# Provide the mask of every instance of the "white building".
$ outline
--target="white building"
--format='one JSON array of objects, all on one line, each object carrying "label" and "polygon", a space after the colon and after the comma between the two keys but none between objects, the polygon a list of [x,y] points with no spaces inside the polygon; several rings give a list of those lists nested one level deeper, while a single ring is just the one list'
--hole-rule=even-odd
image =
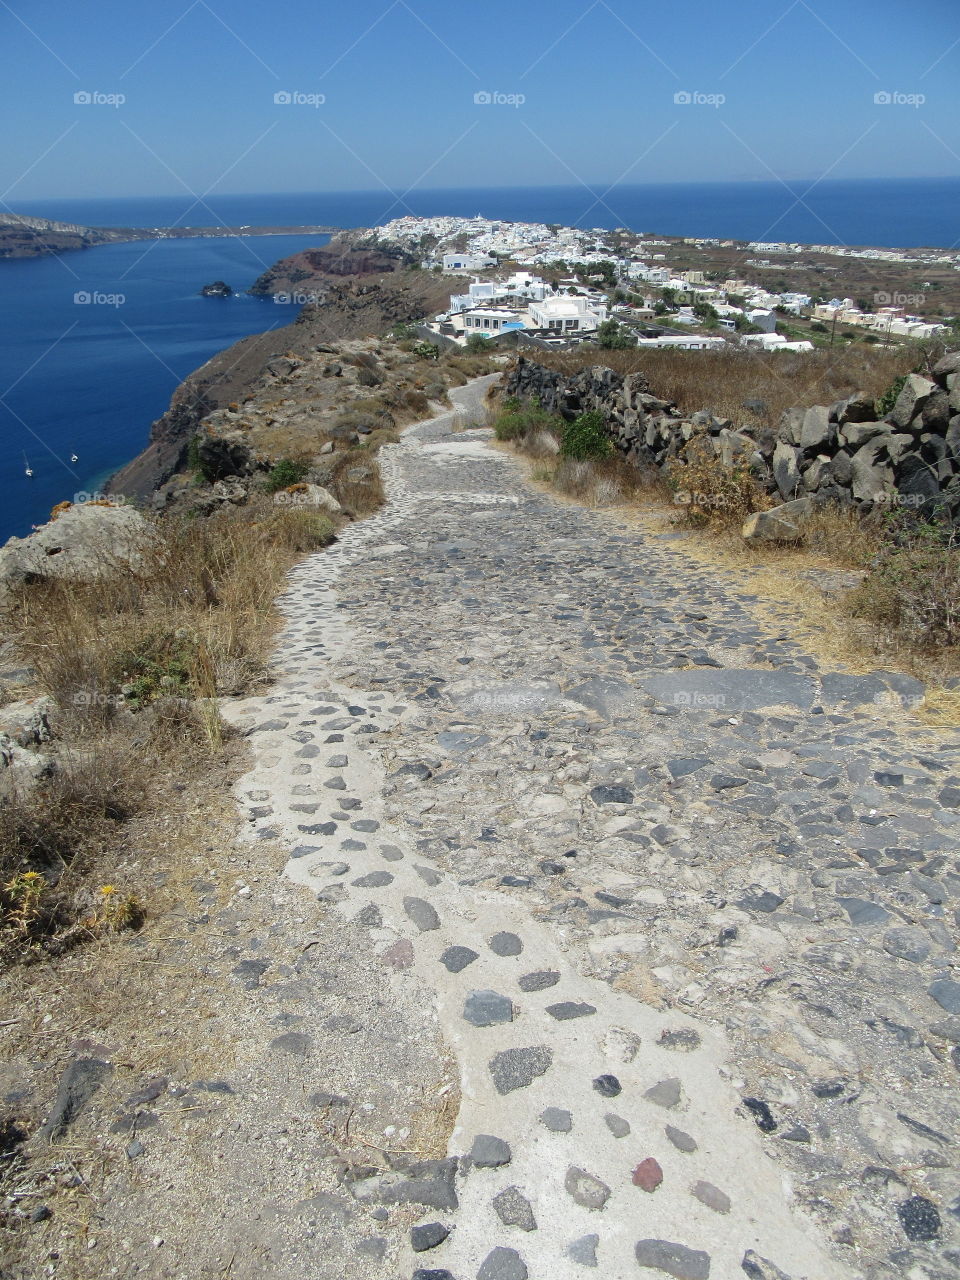
[{"label": "white building", "polygon": [[651,338],[639,338],[636,345],[641,348],[674,348],[688,350],[709,350],[721,348],[727,345],[726,340],[720,337],[698,335],[663,336]]},{"label": "white building", "polygon": [[555,330],[561,332],[583,332],[596,330],[599,324],[608,318],[605,304],[598,304],[580,296],[558,295],[530,304],[529,313],[534,328]]},{"label": "white building", "polygon": [[760,333],[762,334],[748,335],[744,336],[743,341],[746,346],[759,348],[765,351],[788,351],[805,352],[814,350],[813,343],[805,340],[795,341],[789,341],[782,335],[774,333]]},{"label": "white building", "polygon": [[[523,315],[518,309],[505,307],[491,306],[464,311],[459,318],[463,324],[464,337],[469,337],[475,334],[485,337],[493,337],[505,332],[527,328]],[[457,321],[456,317],[453,322],[456,327]]]},{"label": "white building", "polygon": [[462,253],[445,253],[442,257],[442,267],[444,272],[453,271],[476,271],[495,264],[498,260],[485,253],[466,252]]}]

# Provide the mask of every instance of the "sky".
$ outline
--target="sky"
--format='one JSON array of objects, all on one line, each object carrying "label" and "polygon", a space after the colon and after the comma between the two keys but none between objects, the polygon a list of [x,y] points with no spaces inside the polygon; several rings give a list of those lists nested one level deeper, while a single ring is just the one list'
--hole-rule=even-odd
[{"label": "sky", "polygon": [[955,0],[683,0],[526,0],[481,4],[442,0],[352,0],[333,4],[304,0],[90,0],[0,0],[0,43],[5,55],[0,107],[6,126],[0,170],[0,204],[39,198],[551,185],[887,177],[960,176],[960,7]]}]

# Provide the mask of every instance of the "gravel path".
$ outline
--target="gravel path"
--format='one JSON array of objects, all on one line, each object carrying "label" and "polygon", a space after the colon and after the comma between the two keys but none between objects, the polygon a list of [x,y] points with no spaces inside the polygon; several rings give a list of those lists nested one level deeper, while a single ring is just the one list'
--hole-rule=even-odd
[{"label": "gravel path", "polygon": [[[365,927],[388,984],[414,980],[433,993],[440,1029],[459,1063],[462,1100],[447,1159],[394,1174],[349,1174],[352,1197],[377,1208],[389,1246],[375,1275],[406,1280],[565,1280],[589,1276],[788,1280],[959,1276],[957,1163],[960,976],[956,972],[960,775],[957,745],[920,729],[908,710],[920,686],[890,672],[860,678],[826,673],[792,641],[767,629],[729,577],[704,578],[675,535],[652,537],[529,488],[519,462],[487,447],[489,432],[473,428],[490,378],[453,393],[458,410],[412,428],[381,456],[390,500],[378,516],[349,528],[335,547],[304,561],[292,575],[274,688],[231,712],[253,737],[256,766],[236,787],[253,839],[284,839],[292,850],[287,873],[330,910]],[[423,1211],[410,1232],[410,1205]]]}]

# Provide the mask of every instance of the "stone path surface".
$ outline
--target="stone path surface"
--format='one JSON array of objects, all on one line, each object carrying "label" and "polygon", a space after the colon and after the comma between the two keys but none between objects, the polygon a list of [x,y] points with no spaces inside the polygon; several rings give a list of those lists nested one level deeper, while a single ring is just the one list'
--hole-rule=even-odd
[{"label": "stone path surface", "polygon": [[416,426],[382,454],[388,505],[292,573],[272,689],[230,712],[250,734],[256,764],[236,787],[251,837],[289,843],[288,875],[329,910],[365,927],[387,984],[419,981],[459,1066],[462,1099],[447,1159],[349,1183],[357,1202],[378,1205],[386,1240],[398,1204],[408,1215],[370,1275],[422,1280],[574,1280],[578,1277],[789,1280],[958,1276],[960,988],[954,944],[960,888],[960,752],[910,716],[916,683],[891,673],[859,678],[825,672],[789,638],[769,631],[731,580],[705,578],[676,539],[633,532],[608,513],[562,504],[526,484],[520,463],[489,447],[479,421],[486,378],[454,394],[457,410]]}]

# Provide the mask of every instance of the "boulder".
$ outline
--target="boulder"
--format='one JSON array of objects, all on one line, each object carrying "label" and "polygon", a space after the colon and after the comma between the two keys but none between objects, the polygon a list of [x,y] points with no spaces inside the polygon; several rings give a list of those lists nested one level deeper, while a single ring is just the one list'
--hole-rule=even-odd
[{"label": "boulder", "polygon": [[849,487],[852,477],[852,471],[851,454],[841,449],[832,458],[829,469],[832,482],[840,487]]},{"label": "boulder", "polygon": [[13,739],[4,734],[0,734],[0,801],[23,796],[44,778],[49,776],[53,769],[53,763],[50,758],[36,751],[19,746]]},{"label": "boulder", "polygon": [[854,423],[869,422],[875,419],[876,410],[875,400],[864,393],[858,391],[852,396],[840,403],[837,421],[841,426]]},{"label": "boulder", "polygon": [[231,477],[251,475],[256,469],[256,464],[250,447],[237,431],[223,434],[205,434],[197,440],[197,458],[201,473],[211,483]]},{"label": "boulder", "polygon": [[849,423],[844,425],[840,432],[840,440],[851,449],[857,449],[875,436],[889,431],[888,424],[878,421],[867,420],[857,423]]},{"label": "boulder", "polygon": [[911,506],[928,511],[932,509],[940,492],[940,481],[938,477],[936,466],[932,466],[915,453],[910,453],[904,457],[895,469],[897,488],[902,499],[909,499]]},{"label": "boulder", "polygon": [[777,433],[780,439],[794,445],[800,445],[802,429],[806,411],[798,406],[785,410],[782,415]]},{"label": "boulder", "polygon": [[955,351],[945,355],[933,368],[933,375],[939,385],[945,388],[949,387],[947,377],[960,373],[960,351]]},{"label": "boulder", "polygon": [[946,391],[938,390],[925,402],[920,417],[924,431],[942,435],[946,432],[951,416],[950,396]]},{"label": "boulder", "polygon": [[802,486],[808,494],[816,491],[826,479],[832,475],[830,470],[831,462],[829,455],[819,454],[802,474]]},{"label": "boulder", "polygon": [[809,453],[820,452],[836,440],[836,427],[830,421],[828,407],[816,405],[809,408],[804,415],[800,433],[800,447]]},{"label": "boulder", "polygon": [[782,439],[777,445],[774,451],[772,463],[773,474],[780,494],[786,499],[793,498],[796,494],[800,481],[800,476],[798,464],[798,450]]},{"label": "boulder", "polygon": [[51,735],[49,716],[54,707],[53,700],[47,697],[15,702],[0,708],[0,738],[7,740],[22,748],[36,747],[49,740]]},{"label": "boulder", "polygon": [[742,528],[742,537],[749,542],[769,542],[796,541],[802,536],[802,519],[809,515],[813,508],[812,498],[804,497],[783,504],[767,511],[757,512],[750,515]]},{"label": "boulder", "polygon": [[951,418],[949,425],[944,438],[947,453],[955,458],[960,459],[960,414]]},{"label": "boulder", "polygon": [[719,433],[715,439],[719,449],[719,456],[724,466],[731,467],[747,462],[756,447],[755,441],[745,433],[724,428]]},{"label": "boulder", "polygon": [[887,421],[901,428],[907,427],[913,419],[921,413],[931,395],[938,389],[935,383],[917,374],[910,374],[906,379],[892,410],[887,416]]},{"label": "boulder", "polygon": [[70,507],[25,538],[11,538],[0,550],[0,598],[16,585],[39,580],[56,578],[90,582],[99,579],[115,568],[139,569],[144,566],[155,539],[153,527],[133,506],[94,503]]},{"label": "boulder", "polygon": [[874,502],[882,499],[892,490],[894,477],[892,469],[886,462],[886,453],[883,443],[884,437],[876,437],[859,448],[851,457],[852,485],[853,496],[860,502]]}]

